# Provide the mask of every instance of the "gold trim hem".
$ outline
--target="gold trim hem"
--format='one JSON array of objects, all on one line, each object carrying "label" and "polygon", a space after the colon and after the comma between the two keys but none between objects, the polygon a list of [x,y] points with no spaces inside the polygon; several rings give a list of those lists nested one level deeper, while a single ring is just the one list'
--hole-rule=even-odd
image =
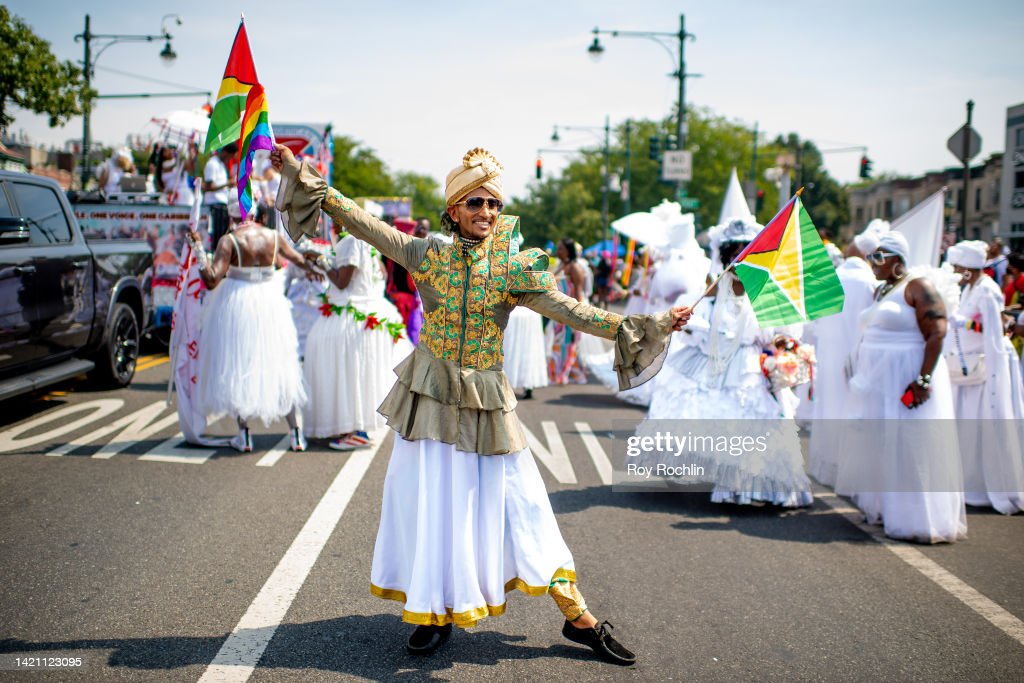
[{"label": "gold trim hem", "polygon": [[[445,614],[423,613],[403,610],[402,618],[404,622],[417,625],[442,626],[452,623],[461,628],[469,628],[475,626],[478,621],[489,616],[500,616],[506,611],[507,602],[497,606],[487,605],[456,613],[450,607]],[[505,583],[504,589],[505,593],[518,590],[534,597],[549,593],[550,586],[531,586],[517,576]],[[383,588],[370,583],[370,593],[378,598],[406,603],[408,598],[403,591]],[[576,571],[568,569],[558,568],[552,578],[552,582],[558,579],[564,579],[576,583]]]}]

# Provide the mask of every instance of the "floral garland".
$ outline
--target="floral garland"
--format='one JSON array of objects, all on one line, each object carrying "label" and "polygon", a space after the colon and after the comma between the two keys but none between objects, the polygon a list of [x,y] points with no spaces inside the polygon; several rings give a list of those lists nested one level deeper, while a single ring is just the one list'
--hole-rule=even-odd
[{"label": "floral garland", "polygon": [[326,292],[319,295],[322,303],[319,308],[322,315],[326,317],[348,313],[358,322],[365,322],[364,328],[372,331],[382,327],[390,334],[394,344],[405,337],[405,325],[401,322],[395,322],[379,317],[374,312],[364,313],[348,303],[343,305],[332,304]]},{"label": "floral garland", "polygon": [[769,381],[772,391],[777,391],[782,388],[789,388],[809,382],[813,382],[814,376],[814,366],[817,361],[814,347],[808,344],[800,344],[794,339],[778,335],[773,342],[773,349],[767,350],[760,355],[760,364],[762,372]]}]

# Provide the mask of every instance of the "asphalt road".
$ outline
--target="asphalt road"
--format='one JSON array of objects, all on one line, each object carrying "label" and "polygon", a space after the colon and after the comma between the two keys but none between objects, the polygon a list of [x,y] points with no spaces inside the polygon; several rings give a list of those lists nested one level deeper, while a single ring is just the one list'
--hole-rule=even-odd
[{"label": "asphalt road", "polygon": [[[510,594],[507,614],[454,634],[446,648],[424,660],[403,652],[410,627],[400,622],[400,605],[370,596],[367,583],[391,436],[372,457],[336,453],[315,442],[309,452],[267,457],[285,434],[284,424],[256,430],[256,453],[240,456],[229,449],[177,451],[172,409],[156,406],[166,395],[167,364],[154,359],[127,390],[97,393],[73,382],[54,392],[0,403],[0,670],[19,656],[81,656],[79,668],[0,672],[3,680],[200,680],[229,637],[267,642],[249,681],[391,680],[936,680],[1019,681],[1024,675],[1024,518],[970,510],[968,539],[949,547],[881,543],[841,513],[847,503],[822,488],[813,508],[795,511],[711,505],[706,494],[615,493],[604,482],[598,457],[580,435],[577,423],[586,423],[610,458],[612,420],[640,420],[644,412],[621,403],[597,385],[542,389],[520,404],[519,416],[551,456],[557,476],[541,465],[562,532],[574,555],[582,590],[595,615],[614,623],[616,635],[639,655],[639,664],[628,670],[601,663],[560,636],[561,618],[550,598]],[[337,524],[310,546],[318,519],[341,512]],[[129,415],[146,418],[133,425],[116,422]],[[560,441],[569,462],[558,467]]]}]

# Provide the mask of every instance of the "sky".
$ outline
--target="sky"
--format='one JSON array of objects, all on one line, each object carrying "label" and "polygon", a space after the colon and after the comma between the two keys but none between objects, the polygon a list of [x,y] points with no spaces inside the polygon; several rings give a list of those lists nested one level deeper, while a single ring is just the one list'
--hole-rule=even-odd
[{"label": "sky", "polygon": [[[679,3],[637,0],[522,0],[506,3],[385,0],[378,2],[215,2],[190,0],[166,4],[91,0],[18,0],[6,3],[63,59],[82,60],[82,44],[73,41],[89,12],[94,33],[160,33],[162,14],[174,10],[183,22],[166,21],[179,59],[167,67],[158,56],[163,43],[116,43],[98,59],[94,86],[102,94],[183,90],[114,73],[109,68],[216,94],[239,16],[244,11],[255,64],[266,90],[273,122],[332,122],[336,132],[353,137],[376,151],[390,169],[428,173],[440,182],[470,147],[485,146],[504,163],[506,193],[522,196],[533,179],[537,148],[549,147],[553,125],[601,127],[607,115],[614,126],[627,119],[667,117],[676,102],[675,59],[662,47],[646,39],[602,36],[605,53],[597,63],[587,53],[593,28],[677,33],[681,11],[695,40],[685,43],[686,72],[703,76],[687,79],[687,106],[701,106],[770,135],[794,131],[827,149],[866,145],[876,173],[917,174],[956,165],[945,140],[965,122],[965,101],[974,99],[974,124],[983,141],[979,160],[1004,149],[1006,108],[1024,102],[1024,14],[1015,0],[863,0],[857,3],[723,0]],[[204,98],[101,100],[93,112],[92,138],[110,145],[123,143],[126,134],[155,134],[150,117],[203,105]],[[81,118],[52,130],[43,116],[18,111],[11,132],[25,131],[36,143],[61,145],[82,135]],[[826,153],[826,168],[841,182],[857,181],[860,152]],[[597,133],[563,133],[559,147],[599,146]],[[544,154],[545,173],[557,169],[567,156]]]}]

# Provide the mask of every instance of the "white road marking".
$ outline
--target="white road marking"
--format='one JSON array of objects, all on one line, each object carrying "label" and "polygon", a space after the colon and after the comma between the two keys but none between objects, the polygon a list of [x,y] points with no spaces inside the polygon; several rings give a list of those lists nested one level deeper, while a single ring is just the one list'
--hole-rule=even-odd
[{"label": "white road marking", "polygon": [[157,401],[134,413],[69,441],[47,452],[47,456],[64,456],[81,447],[88,445],[132,424],[137,419],[144,419],[147,423],[166,408],[166,401]]},{"label": "white road marking", "polygon": [[216,449],[204,449],[191,447],[187,448],[181,448],[184,441],[184,435],[179,431],[175,436],[159,444],[137,459],[141,460],[190,464],[203,464],[216,453]]},{"label": "white road marking", "polygon": [[886,537],[879,532],[878,528],[864,523],[861,512],[840,499],[833,493],[815,493],[820,500],[870,536],[874,540],[988,621],[1022,645],[1024,645],[1024,622],[913,547]]},{"label": "white road marking", "polygon": [[275,465],[290,447],[290,433],[287,434],[269,451],[255,464],[258,466],[269,467]]},{"label": "white road marking", "polygon": [[528,446],[535,458],[542,463],[560,484],[576,484],[577,480],[567,452],[556,425],[553,421],[542,421],[541,426],[550,447],[550,452],[524,424],[522,427]]},{"label": "white road marking", "polygon": [[106,444],[91,457],[99,459],[108,459],[138,442],[146,439],[173,425],[177,425],[179,419],[176,410],[152,424],[149,423],[167,407],[165,401],[158,401],[119,420],[115,424],[123,430],[112,440]]},{"label": "white road marking", "polygon": [[352,453],[263,587],[199,680],[203,683],[216,681],[244,682],[250,677],[290,606],[340,519],[378,450],[390,431],[385,428],[372,434],[373,448]]},{"label": "white road marking", "polygon": [[588,423],[584,422],[575,422],[575,428],[579,433],[590,456],[593,461],[603,485],[611,485],[613,482],[613,468],[609,459]]},{"label": "white road marking", "polygon": [[[64,407],[6,430],[0,433],[0,453],[22,450],[64,435],[90,423],[113,414],[124,405],[124,400],[119,398],[109,398],[89,401]],[[23,438],[18,437],[43,425],[60,420],[74,414],[91,410],[87,415],[47,431]]]}]

